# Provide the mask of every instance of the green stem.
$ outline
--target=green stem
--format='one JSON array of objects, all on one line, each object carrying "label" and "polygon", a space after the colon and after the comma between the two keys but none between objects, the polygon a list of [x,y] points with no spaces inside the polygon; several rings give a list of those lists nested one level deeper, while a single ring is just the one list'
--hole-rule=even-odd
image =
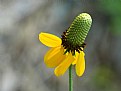
[{"label": "green stem", "polygon": [[69,70],[69,91],[73,91],[73,85],[72,72],[72,65],[70,65]]}]

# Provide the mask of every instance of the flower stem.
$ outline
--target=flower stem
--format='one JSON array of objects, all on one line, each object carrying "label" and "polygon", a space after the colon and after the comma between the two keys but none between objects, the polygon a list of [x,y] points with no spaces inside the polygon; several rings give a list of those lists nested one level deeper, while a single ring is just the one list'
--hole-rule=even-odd
[{"label": "flower stem", "polygon": [[69,70],[69,91],[73,91],[73,84],[72,71],[72,65],[70,65]]}]

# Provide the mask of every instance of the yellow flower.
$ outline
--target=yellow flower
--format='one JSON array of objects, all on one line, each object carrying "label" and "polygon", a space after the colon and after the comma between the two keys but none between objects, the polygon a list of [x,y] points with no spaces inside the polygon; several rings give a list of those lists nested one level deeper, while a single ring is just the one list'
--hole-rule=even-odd
[{"label": "yellow flower", "polygon": [[64,74],[71,64],[74,65],[75,65],[76,74],[81,77],[84,72],[85,68],[85,61],[84,57],[85,55],[83,51],[85,45],[84,41],[87,35],[92,23],[92,19],[90,15],[86,13],[83,13],[81,14],[75,18],[70,27],[64,32],[63,33],[61,37],[62,37],[61,39],[58,37],[54,35],[46,33],[40,33],[39,35],[39,39],[42,43],[51,48],[46,54],[44,58],[44,61],[47,66],[53,68],[55,67],[55,71],[54,72],[56,76],[59,76]]},{"label": "yellow flower", "polygon": [[79,76],[82,76],[83,72],[84,74],[85,66],[85,62],[84,55],[85,55],[83,51],[77,52],[75,52],[75,55],[72,55],[72,52],[65,53],[66,50],[64,48],[62,44],[62,40],[58,37],[54,35],[47,33],[43,33],[43,32],[39,34],[39,40],[45,45],[51,48],[50,49],[45,55],[44,60],[44,61],[47,66],[51,68],[55,68],[54,72],[56,76],[60,76],[64,74],[71,64],[74,65],[75,65],[76,74]]}]

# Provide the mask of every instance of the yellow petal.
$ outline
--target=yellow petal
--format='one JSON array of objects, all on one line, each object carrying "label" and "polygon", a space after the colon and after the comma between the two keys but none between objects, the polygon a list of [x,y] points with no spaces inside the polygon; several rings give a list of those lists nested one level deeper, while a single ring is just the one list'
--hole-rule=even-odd
[{"label": "yellow petal", "polygon": [[79,53],[77,52],[75,52],[75,57],[74,55],[75,59],[74,62],[71,64],[74,65],[78,62],[77,61]]},{"label": "yellow petal", "polygon": [[64,74],[70,65],[71,65],[74,60],[74,58],[70,52],[69,54],[62,63],[58,66],[56,68],[54,72],[56,76],[60,76]]},{"label": "yellow petal", "polygon": [[54,35],[47,33],[43,33],[43,32],[39,34],[39,40],[45,45],[49,47],[55,47],[60,46],[62,42],[60,38]]},{"label": "yellow petal", "polygon": [[85,70],[85,62],[84,55],[85,55],[83,51],[79,51],[81,52],[79,53],[76,65],[75,69],[76,67],[76,72],[78,76],[82,76]]},{"label": "yellow petal", "polygon": [[49,67],[55,67],[59,65],[66,57],[66,55],[64,55],[64,48],[60,46],[59,47],[51,48],[46,54],[44,58],[44,60],[45,64]]}]

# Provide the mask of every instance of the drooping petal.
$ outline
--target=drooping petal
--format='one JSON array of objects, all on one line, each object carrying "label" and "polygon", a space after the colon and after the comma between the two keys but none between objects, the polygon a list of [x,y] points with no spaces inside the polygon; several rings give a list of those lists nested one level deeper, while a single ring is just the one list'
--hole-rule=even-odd
[{"label": "drooping petal", "polygon": [[74,58],[70,52],[68,55],[60,65],[56,67],[55,71],[54,72],[56,76],[60,76],[63,75],[72,63],[74,60]]},{"label": "drooping petal", "polygon": [[59,47],[51,48],[46,54],[44,58],[44,60],[45,64],[49,67],[55,67],[59,65],[66,57],[66,55],[64,55],[64,48],[60,46]]},{"label": "drooping petal", "polygon": [[77,52],[75,52],[75,57],[74,55],[75,59],[74,62],[71,64],[74,65],[78,62],[77,61],[79,53]]},{"label": "drooping petal", "polygon": [[47,33],[43,33],[43,32],[39,34],[39,40],[45,45],[49,47],[55,47],[60,46],[62,42],[60,38],[54,35]]},{"label": "drooping petal", "polygon": [[77,75],[80,76],[82,76],[85,70],[85,62],[84,55],[85,55],[83,51],[80,51],[80,52],[78,56],[77,62],[75,67]]}]

